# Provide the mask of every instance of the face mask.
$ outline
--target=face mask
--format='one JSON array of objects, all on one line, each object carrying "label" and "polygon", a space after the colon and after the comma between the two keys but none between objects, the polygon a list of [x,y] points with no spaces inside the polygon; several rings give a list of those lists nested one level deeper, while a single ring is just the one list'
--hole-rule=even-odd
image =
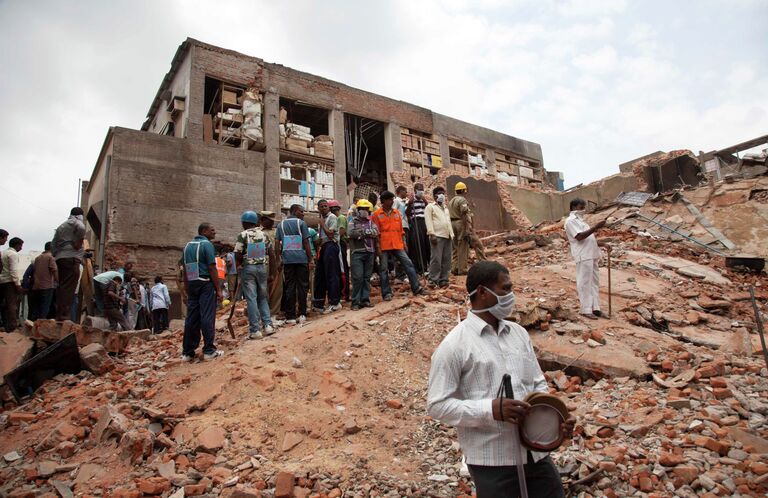
[{"label": "face mask", "polygon": [[424,195],[424,191],[416,191],[415,194],[417,198],[422,198]]},{"label": "face mask", "polygon": [[438,194],[436,200],[439,203],[443,203],[445,200],[445,194]]},{"label": "face mask", "polygon": [[[502,320],[511,315],[514,310],[515,300],[515,296],[513,292],[500,296],[496,294],[488,288],[485,289],[497,298],[497,302],[495,305],[488,308],[477,310],[473,310],[475,313],[479,313],[487,311],[491,313],[497,320]],[[477,292],[477,288],[469,294],[470,297]]]},{"label": "face mask", "polygon": [[585,210],[575,210],[574,213],[578,216],[580,217],[584,215],[585,214]]},{"label": "face mask", "polygon": [[368,219],[369,215],[369,212],[366,210],[359,210],[358,213],[359,218]]},{"label": "face mask", "polygon": [[83,222],[83,215],[73,215],[74,218],[82,222]]}]

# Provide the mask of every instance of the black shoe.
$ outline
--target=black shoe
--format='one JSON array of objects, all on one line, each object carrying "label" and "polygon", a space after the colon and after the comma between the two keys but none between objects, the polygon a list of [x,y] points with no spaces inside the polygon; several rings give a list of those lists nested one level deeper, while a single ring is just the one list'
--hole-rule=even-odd
[{"label": "black shoe", "polygon": [[593,315],[597,316],[598,317],[602,317],[603,315],[601,311],[599,310],[593,310]]},{"label": "black shoe", "polygon": [[372,308],[375,306],[370,302],[366,302],[361,305],[364,307],[368,308]]},{"label": "black shoe", "polygon": [[382,300],[387,301],[391,301],[393,299],[393,295],[392,294],[388,294],[382,298],[384,299]]},{"label": "black shoe", "polygon": [[356,305],[352,305],[351,310],[353,311],[357,311],[361,309],[361,307],[360,306],[355,304]]}]

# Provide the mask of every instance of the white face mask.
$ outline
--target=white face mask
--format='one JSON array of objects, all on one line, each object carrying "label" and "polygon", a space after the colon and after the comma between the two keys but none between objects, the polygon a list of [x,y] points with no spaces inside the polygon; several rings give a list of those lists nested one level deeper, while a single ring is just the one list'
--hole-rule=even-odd
[{"label": "white face mask", "polygon": [[[515,295],[511,290],[508,294],[501,296],[497,295],[490,289],[486,288],[487,291],[494,295],[497,299],[497,303],[489,308],[474,310],[472,312],[479,313],[487,311],[499,320],[505,319],[511,315],[514,310],[515,300]],[[469,294],[470,297],[477,292],[477,288]]]},{"label": "white face mask", "polygon": [[369,215],[369,214],[368,210],[358,210],[358,215],[359,217],[364,219],[368,219]]},{"label": "white face mask", "polygon": [[437,202],[442,204],[445,200],[445,194],[438,194],[436,200]]},{"label": "white face mask", "polygon": [[420,190],[415,191],[416,198],[422,198],[424,195],[424,191]]},{"label": "white face mask", "polygon": [[574,212],[577,216],[581,217],[585,214],[585,210],[575,210]]}]

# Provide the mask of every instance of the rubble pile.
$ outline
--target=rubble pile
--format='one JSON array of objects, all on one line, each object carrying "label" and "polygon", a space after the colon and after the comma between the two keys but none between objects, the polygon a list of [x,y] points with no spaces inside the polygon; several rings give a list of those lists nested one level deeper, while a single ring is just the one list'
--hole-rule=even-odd
[{"label": "rubble pile", "polygon": [[[445,335],[467,312],[465,282],[460,276],[447,287],[413,299],[406,284],[395,284],[396,299],[381,303],[378,288],[374,287],[374,308],[313,317],[303,325],[279,329],[276,335],[260,341],[246,341],[247,321],[240,303],[235,313],[236,339],[228,337],[223,309],[217,322],[217,345],[227,353],[216,361],[183,363],[179,356],[182,331],[134,335],[126,341],[100,336],[87,327],[41,321],[25,326],[25,334],[0,335],[1,365],[6,370],[18,364],[6,361],[8,350],[27,358],[37,342],[60,340],[65,330],[76,335],[84,368],[79,374],[57,374],[18,406],[10,399],[0,414],[0,493],[11,497],[44,496],[164,497],[201,496],[266,497],[471,496],[472,486],[462,461],[455,430],[426,417],[426,388],[431,354]],[[561,395],[578,419],[575,436],[553,455],[571,496],[764,496],[768,489],[768,377],[748,289],[753,286],[763,316],[768,295],[764,273],[740,273],[725,265],[724,258],[696,245],[643,226],[621,223],[603,231],[599,238],[611,246],[611,317],[590,321],[578,315],[574,267],[563,232],[556,224],[485,237],[486,253],[510,268],[517,301],[514,319],[528,329],[551,392]],[[662,198],[642,208],[668,218],[681,204]],[[607,259],[601,269],[601,300],[608,315]],[[697,226],[681,215],[680,229],[697,230]],[[587,221],[607,216],[605,209]]]}]

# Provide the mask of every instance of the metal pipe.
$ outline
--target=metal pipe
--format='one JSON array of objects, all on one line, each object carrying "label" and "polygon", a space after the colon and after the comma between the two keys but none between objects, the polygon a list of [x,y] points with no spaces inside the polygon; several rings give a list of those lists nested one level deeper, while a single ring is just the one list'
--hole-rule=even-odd
[{"label": "metal pipe", "polygon": [[674,229],[654,220],[643,215],[639,213],[636,213],[635,216],[654,224],[659,226],[688,240],[696,244],[721,256],[728,256],[723,252],[711,247],[693,238],[683,234]]}]

